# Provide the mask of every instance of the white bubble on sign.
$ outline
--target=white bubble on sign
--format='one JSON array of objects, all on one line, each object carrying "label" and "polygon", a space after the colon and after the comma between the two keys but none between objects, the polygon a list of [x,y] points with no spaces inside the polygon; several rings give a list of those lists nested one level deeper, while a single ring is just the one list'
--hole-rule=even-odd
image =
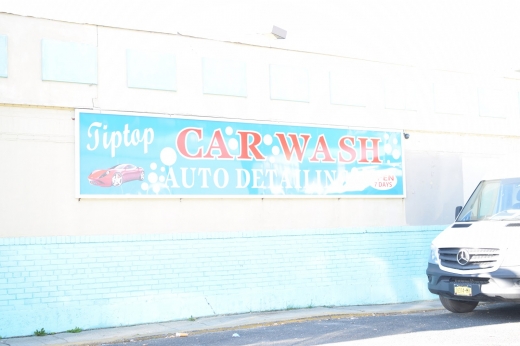
[{"label": "white bubble on sign", "polygon": [[160,158],[163,164],[169,166],[173,165],[176,161],[177,157],[177,155],[174,149],[170,147],[167,147],[163,148],[160,154]]},{"label": "white bubble on sign", "polygon": [[387,140],[388,140],[389,136],[386,132],[384,135],[384,139]]},{"label": "white bubble on sign", "polygon": [[275,163],[275,157],[271,156],[269,159],[269,160],[271,163]]},{"label": "white bubble on sign", "polygon": [[150,169],[153,170],[155,170],[157,168],[157,164],[154,162],[153,161],[150,165]]},{"label": "white bubble on sign", "polygon": [[149,173],[148,177],[148,181],[152,184],[156,183],[158,180],[158,175],[156,173],[152,172],[153,173]]},{"label": "white bubble on sign", "polygon": [[141,189],[146,191],[150,188],[149,187],[148,183],[144,182],[141,184]]},{"label": "white bubble on sign", "polygon": [[165,177],[161,175],[159,178],[159,181],[162,183],[164,183],[165,179]]},{"label": "white bubble on sign", "polygon": [[275,156],[280,154],[280,150],[278,146],[273,146],[272,149],[272,154],[275,155]]},{"label": "white bubble on sign", "polygon": [[227,128],[226,126],[225,132],[227,135],[231,135],[233,134],[233,130],[232,127],[228,126]]},{"label": "white bubble on sign", "polygon": [[395,137],[393,140],[393,144],[397,144],[398,142],[398,141]]},{"label": "white bubble on sign", "polygon": [[273,139],[271,135],[267,134],[265,136],[264,134],[263,140],[264,144],[269,145],[271,145],[273,141]]},{"label": "white bubble on sign", "polygon": [[238,142],[235,138],[231,138],[228,142],[228,145],[231,150],[236,150],[238,147]]},{"label": "white bubble on sign", "polygon": [[165,167],[161,167],[160,171],[161,169],[161,172],[165,172]]},{"label": "white bubble on sign", "polygon": [[399,159],[401,155],[401,151],[397,149],[395,149],[392,153],[393,158],[397,160],[398,159]]},{"label": "white bubble on sign", "polygon": [[390,154],[392,151],[392,146],[389,144],[385,144],[384,146],[384,150],[386,154]]},{"label": "white bubble on sign", "polygon": [[154,185],[152,188],[153,190],[156,194],[160,191],[161,187],[158,185]]}]

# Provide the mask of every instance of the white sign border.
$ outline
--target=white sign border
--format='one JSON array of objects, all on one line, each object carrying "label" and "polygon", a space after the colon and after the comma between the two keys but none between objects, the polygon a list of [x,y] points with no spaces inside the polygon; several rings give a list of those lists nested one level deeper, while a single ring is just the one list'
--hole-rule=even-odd
[{"label": "white sign border", "polygon": [[80,164],[79,155],[80,151],[79,144],[80,128],[79,123],[80,113],[100,114],[134,116],[181,119],[187,119],[211,121],[232,121],[257,124],[293,126],[298,126],[312,128],[318,127],[323,128],[374,131],[388,131],[404,133],[404,130],[384,128],[372,128],[356,127],[336,125],[327,125],[291,122],[281,122],[262,120],[252,120],[233,118],[189,115],[156,113],[145,113],[118,111],[112,111],[97,109],[85,109],[77,108],[75,111],[75,179],[75,196],[78,200],[83,198],[88,199],[257,199],[261,198],[276,199],[372,199],[406,199],[406,181],[404,140],[401,140],[402,152],[403,190],[403,195],[293,195],[108,195],[92,195],[94,194],[82,195],[80,192]]}]

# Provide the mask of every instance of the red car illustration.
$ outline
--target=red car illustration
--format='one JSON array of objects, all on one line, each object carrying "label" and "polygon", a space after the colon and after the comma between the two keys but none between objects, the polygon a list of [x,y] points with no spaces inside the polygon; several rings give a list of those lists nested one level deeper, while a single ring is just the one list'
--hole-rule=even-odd
[{"label": "red car illustration", "polygon": [[96,170],[91,173],[88,177],[90,184],[97,186],[104,187],[119,186],[126,182],[134,180],[144,180],[145,174],[143,168],[130,164],[119,164],[108,169],[100,170]]}]

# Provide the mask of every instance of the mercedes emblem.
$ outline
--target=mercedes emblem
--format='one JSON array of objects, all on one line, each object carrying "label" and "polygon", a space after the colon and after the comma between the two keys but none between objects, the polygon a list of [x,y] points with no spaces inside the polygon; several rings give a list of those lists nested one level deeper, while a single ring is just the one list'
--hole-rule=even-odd
[{"label": "mercedes emblem", "polygon": [[459,264],[463,266],[467,264],[470,260],[470,255],[468,250],[466,249],[461,249],[457,254],[457,261]]}]

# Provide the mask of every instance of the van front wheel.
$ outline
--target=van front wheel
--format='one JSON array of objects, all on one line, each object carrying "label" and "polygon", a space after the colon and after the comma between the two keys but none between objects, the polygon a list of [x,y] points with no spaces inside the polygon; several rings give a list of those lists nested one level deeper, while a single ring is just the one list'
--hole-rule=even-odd
[{"label": "van front wheel", "polygon": [[449,311],[455,313],[466,313],[470,312],[474,310],[478,304],[478,301],[463,301],[455,300],[439,296],[439,298],[443,306]]}]

